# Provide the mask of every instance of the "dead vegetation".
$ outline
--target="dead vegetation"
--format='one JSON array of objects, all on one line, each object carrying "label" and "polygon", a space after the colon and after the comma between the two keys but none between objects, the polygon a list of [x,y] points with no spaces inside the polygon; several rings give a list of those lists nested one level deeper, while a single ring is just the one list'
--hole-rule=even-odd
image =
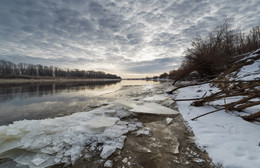
[{"label": "dead vegetation", "polygon": [[[178,80],[196,81],[198,82],[187,85],[180,86],[167,93],[173,94],[172,93],[177,90],[189,86],[194,86],[208,83],[220,89],[220,92],[210,94],[206,93],[200,98],[195,98],[179,99],[174,101],[193,101],[192,106],[203,106],[218,100],[223,99],[226,103],[221,108],[198,117],[194,118],[195,119],[224,109],[227,111],[237,110],[235,111],[242,111],[248,108],[256,106],[260,104],[260,71],[259,67],[255,72],[250,72],[250,68],[244,75],[243,68],[250,65],[259,66],[260,68],[260,25],[253,27],[249,33],[244,33],[240,30],[232,27],[231,20],[233,19],[227,19],[217,26],[205,37],[198,36],[192,41],[191,48],[187,49],[185,57],[182,64],[179,69],[170,71],[168,75],[169,78],[174,80],[173,84],[174,86]],[[256,120],[260,117],[256,109],[256,113],[242,118],[249,121]],[[234,102],[228,103],[224,100],[234,97],[239,98],[241,99]],[[163,77],[168,74],[163,74],[162,77]]]},{"label": "dead vegetation", "polygon": [[[196,120],[196,119],[209,114],[214,113],[221,110],[231,111],[235,110],[241,112],[248,108],[260,105],[260,72],[256,72],[259,73],[250,80],[244,80],[244,78],[238,78],[238,74],[244,66],[248,65],[252,65],[256,61],[260,61],[260,49],[255,52],[246,54],[237,61],[233,63],[231,67],[218,76],[220,77],[213,80],[202,82],[195,84],[191,84],[177,87],[168,93],[171,93],[181,88],[209,83],[214,86],[219,87],[220,91],[211,94],[205,97],[206,93],[200,98],[177,99],[174,101],[193,101],[191,105],[198,107],[203,106],[212,102],[218,100],[224,99],[225,103],[219,108],[215,110],[194,118],[191,120]],[[259,120],[260,116],[260,111],[256,111],[255,113],[247,116],[242,116],[242,118],[248,121],[252,121]],[[226,103],[226,99],[232,97],[241,98],[229,103]],[[251,72],[245,75],[250,76]]]}]

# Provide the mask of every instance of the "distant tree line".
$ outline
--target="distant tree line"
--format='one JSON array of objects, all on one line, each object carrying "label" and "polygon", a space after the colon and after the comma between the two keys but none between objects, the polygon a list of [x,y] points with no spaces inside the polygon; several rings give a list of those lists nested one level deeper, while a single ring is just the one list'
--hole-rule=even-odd
[{"label": "distant tree line", "polygon": [[113,74],[109,74],[101,71],[88,71],[76,69],[70,70],[72,69],[65,69],[52,66],[44,66],[39,64],[37,65],[23,63],[15,64],[11,62],[2,60],[0,60],[0,77],[5,78],[26,77],[52,77],[73,78],[99,78],[116,79],[120,79],[122,78],[118,76]]},{"label": "distant tree line", "polygon": [[197,36],[192,42],[191,48],[187,48],[185,57],[179,69],[170,71],[169,73],[164,73],[159,76],[163,77],[167,76],[172,79],[180,79],[189,75],[195,77],[201,78],[210,77],[214,77],[228,68],[232,63],[238,59],[240,55],[247,53],[260,48],[260,25],[252,28],[248,34],[246,34],[239,29],[232,28],[231,23],[231,19],[226,19],[224,22],[217,26],[204,38]]}]

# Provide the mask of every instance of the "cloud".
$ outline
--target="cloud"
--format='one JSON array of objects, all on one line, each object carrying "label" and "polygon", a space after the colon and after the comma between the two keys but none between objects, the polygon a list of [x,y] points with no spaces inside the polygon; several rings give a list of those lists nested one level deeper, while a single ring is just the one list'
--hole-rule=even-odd
[{"label": "cloud", "polygon": [[51,64],[62,67],[75,68],[106,70],[114,72],[120,75],[129,74],[158,73],[172,69],[180,65],[182,57],[186,48],[190,46],[192,40],[197,34],[205,35],[215,26],[227,17],[233,17],[233,21],[234,25],[246,31],[259,23],[260,14],[259,1],[255,0],[244,1],[240,0],[221,0],[217,1],[209,0],[176,0],[172,1],[164,0],[143,0],[137,1],[131,0],[127,1],[115,0],[54,0],[35,1],[33,0],[10,0],[1,2],[0,11],[0,59],[5,59],[15,62],[21,62],[47,65]]},{"label": "cloud", "polygon": [[153,73],[158,74],[158,73],[167,71],[170,69],[176,69],[178,65],[181,61],[180,58],[176,57],[170,58],[171,57],[168,57],[164,58],[156,59],[148,61],[133,62],[129,62],[123,66],[126,67],[126,71],[143,74]]}]

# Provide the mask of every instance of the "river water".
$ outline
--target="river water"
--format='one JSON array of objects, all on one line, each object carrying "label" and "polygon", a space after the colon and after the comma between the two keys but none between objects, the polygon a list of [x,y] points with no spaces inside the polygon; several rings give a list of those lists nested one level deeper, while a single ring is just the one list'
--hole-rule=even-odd
[{"label": "river water", "polygon": [[102,165],[101,159],[105,159],[113,153],[117,149],[121,149],[124,143],[126,133],[143,126],[135,119],[131,117],[127,121],[123,121],[123,118],[128,117],[131,113],[129,107],[116,102],[124,98],[128,103],[128,99],[137,96],[144,91],[148,92],[159,82],[149,81],[129,81],[111,81],[75,83],[53,83],[19,84],[0,85],[0,138],[0,167],[8,168],[11,167],[28,167],[32,168],[37,167],[47,167],[59,164],[63,165],[73,165],[77,161],[82,158],[84,159],[83,165],[87,160],[91,164],[98,160],[98,165]]},{"label": "river water", "polygon": [[124,80],[120,81],[92,81],[88,82],[56,83],[45,83],[23,84],[4,84],[0,85],[0,125],[6,125],[11,123],[15,121],[26,119],[39,119],[50,118],[67,115],[76,112],[87,111],[94,107],[96,107],[105,102],[110,101],[106,99],[108,98],[103,98],[102,95],[113,92],[120,89],[122,86],[141,85],[149,85],[159,83],[154,81],[134,80]]}]

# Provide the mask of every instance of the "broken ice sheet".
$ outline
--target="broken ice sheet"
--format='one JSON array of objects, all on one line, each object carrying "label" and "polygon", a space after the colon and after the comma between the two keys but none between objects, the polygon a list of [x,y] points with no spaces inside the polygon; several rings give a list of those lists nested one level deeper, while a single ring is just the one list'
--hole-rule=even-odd
[{"label": "broken ice sheet", "polygon": [[155,114],[163,115],[163,114],[167,115],[172,114],[179,114],[179,112],[172,109],[168,108],[156,103],[145,103],[142,105],[140,105],[133,108],[129,110],[129,111],[137,113]]},{"label": "broken ice sheet", "polygon": [[168,99],[168,97],[167,96],[163,94],[158,94],[160,95],[156,95],[149,97],[147,97],[142,100],[146,101],[163,101]]},{"label": "broken ice sheet", "polygon": [[[97,151],[99,147],[101,151],[101,157],[105,159],[117,149],[121,149],[123,146],[125,138],[124,134],[128,132],[136,129],[136,127],[140,127],[140,123],[134,120],[127,122],[120,121],[120,117],[123,116],[130,115],[130,113],[125,112],[123,108],[111,104],[111,105],[101,107],[88,112],[81,112],[75,113],[69,116],[59,117],[53,119],[35,120],[26,120],[14,122],[14,123],[7,126],[0,126],[0,158],[11,158],[18,163],[23,165],[27,165],[30,167],[41,168],[63,163],[66,165],[73,164],[81,157],[84,150],[89,146],[89,150]],[[115,109],[117,110],[111,114],[111,109]],[[101,146],[97,146],[97,143],[104,144]],[[119,114],[114,113],[123,113],[123,115]]]},{"label": "broken ice sheet", "polygon": [[[140,113],[153,114],[164,115],[175,114],[179,114],[179,112],[175,110],[165,107],[157,103],[140,102],[128,100],[119,100],[115,102],[118,104],[124,106],[131,109],[128,110],[131,112]],[[162,99],[161,96],[158,98]],[[151,98],[147,99],[150,100],[150,99]]]}]

